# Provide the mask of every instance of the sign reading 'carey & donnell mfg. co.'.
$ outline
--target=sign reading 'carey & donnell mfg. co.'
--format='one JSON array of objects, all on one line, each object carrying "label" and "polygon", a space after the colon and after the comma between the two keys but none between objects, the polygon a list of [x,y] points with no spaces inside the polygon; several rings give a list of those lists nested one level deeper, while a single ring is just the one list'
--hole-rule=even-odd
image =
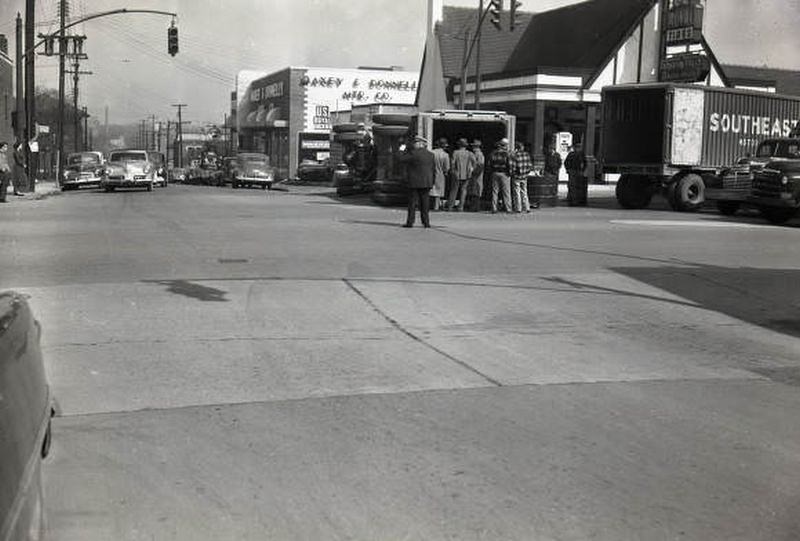
[{"label": "sign reading 'carey & donnell mfg. co.'", "polygon": [[411,106],[415,102],[419,76],[418,72],[372,70],[360,69],[340,69],[308,68],[298,81],[305,94],[305,131],[312,132],[326,131],[330,129],[330,115],[320,114],[322,110],[332,113],[337,112],[350,111],[353,105],[386,104]]}]

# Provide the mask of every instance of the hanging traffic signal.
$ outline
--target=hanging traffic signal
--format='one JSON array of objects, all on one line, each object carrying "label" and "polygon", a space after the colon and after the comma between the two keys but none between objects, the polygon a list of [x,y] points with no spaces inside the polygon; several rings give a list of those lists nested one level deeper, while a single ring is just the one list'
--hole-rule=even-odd
[{"label": "hanging traffic signal", "polygon": [[509,30],[513,32],[518,22],[518,9],[522,6],[522,2],[518,0],[510,0],[510,9],[509,13],[510,19],[509,26]]},{"label": "hanging traffic signal", "polygon": [[503,0],[491,0],[489,10],[490,20],[491,24],[495,26],[499,31],[501,28],[500,19],[500,15],[502,11],[503,7]]},{"label": "hanging traffic signal", "polygon": [[178,29],[175,25],[168,27],[168,52],[171,56],[175,56],[178,52]]}]

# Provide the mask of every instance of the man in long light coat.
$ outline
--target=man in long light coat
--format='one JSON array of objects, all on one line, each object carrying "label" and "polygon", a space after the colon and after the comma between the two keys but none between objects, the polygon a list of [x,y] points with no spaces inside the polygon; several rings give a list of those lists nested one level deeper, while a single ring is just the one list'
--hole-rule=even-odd
[{"label": "man in long light coat", "polygon": [[430,194],[432,198],[432,210],[441,210],[441,201],[446,195],[446,179],[450,172],[450,157],[447,151],[448,143],[447,139],[443,138],[438,140],[436,147],[433,151],[435,157],[436,171],[433,188],[431,190]]}]

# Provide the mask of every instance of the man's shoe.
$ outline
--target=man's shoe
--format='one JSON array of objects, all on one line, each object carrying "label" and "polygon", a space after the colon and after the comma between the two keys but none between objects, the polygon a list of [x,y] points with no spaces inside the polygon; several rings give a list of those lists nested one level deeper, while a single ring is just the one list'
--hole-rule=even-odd
[{"label": "man's shoe", "polygon": [[410,224],[407,223],[402,225],[403,228],[412,228],[413,226],[414,225]]},{"label": "man's shoe", "polygon": [[0,199],[0,203],[7,203],[7,200],[5,199]]},{"label": "man's shoe", "polygon": [[429,228],[431,227],[430,224],[426,224],[425,223],[424,228]]},{"label": "man's shoe", "polygon": [[24,196],[24,194],[20,192],[16,192],[16,190],[13,194],[13,195],[18,196]]}]

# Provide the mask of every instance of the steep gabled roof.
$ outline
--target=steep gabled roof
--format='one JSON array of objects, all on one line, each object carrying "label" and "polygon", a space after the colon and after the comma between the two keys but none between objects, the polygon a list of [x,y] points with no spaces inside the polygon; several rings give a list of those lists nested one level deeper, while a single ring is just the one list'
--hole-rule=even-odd
[{"label": "steep gabled roof", "polygon": [[[464,51],[464,34],[467,29],[471,40],[474,35],[477,24],[477,8],[473,9],[445,5],[443,9],[443,18],[438,29],[444,76],[459,78]],[[486,20],[483,27],[481,42],[481,71],[486,74],[501,72],[525,31],[533,16],[531,12],[518,12],[518,25],[513,32],[508,31],[509,21],[508,8],[501,13],[501,26],[502,30],[498,30]],[[468,74],[474,74],[475,68],[475,54],[473,54],[468,67]]]},{"label": "steep gabled roof", "polygon": [[599,69],[626,37],[634,26],[654,6],[655,0],[591,0],[538,14],[534,16],[505,66],[505,71],[511,73],[522,73],[533,72],[542,67],[564,67],[593,70]]}]

